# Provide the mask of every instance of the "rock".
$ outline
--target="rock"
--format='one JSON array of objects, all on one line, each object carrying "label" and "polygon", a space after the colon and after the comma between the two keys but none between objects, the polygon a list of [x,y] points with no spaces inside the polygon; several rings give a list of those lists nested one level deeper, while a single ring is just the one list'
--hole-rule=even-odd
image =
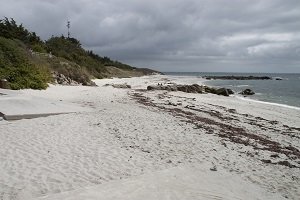
[{"label": "rock", "polygon": [[207,79],[208,80],[216,79],[227,80],[270,80],[273,78],[266,76],[205,76],[203,77]]},{"label": "rock", "polygon": [[219,90],[218,88],[215,92],[215,94],[219,95],[228,96],[232,94],[234,94],[234,93],[231,89],[221,88]]},{"label": "rock", "polygon": [[168,89],[166,90],[171,91],[177,91],[177,86],[175,85],[168,85],[167,87]]},{"label": "rock", "polygon": [[89,82],[88,83],[87,81],[86,86],[90,86],[97,87],[96,83],[92,81]]},{"label": "rock", "polygon": [[[58,72],[52,72],[52,76],[54,80],[54,81],[56,84],[67,85],[79,85],[79,83],[73,80],[69,77],[66,77],[65,75],[57,73]],[[86,85],[88,85],[84,82],[81,84]]]},{"label": "rock", "polygon": [[197,84],[192,84],[194,85],[177,85],[177,90],[180,91],[190,93],[203,93],[203,86],[201,86]]},{"label": "rock", "polygon": [[215,88],[211,88],[207,86],[204,86],[204,92],[209,93],[216,94],[216,89]]},{"label": "rock", "polygon": [[283,78],[279,77],[273,77],[274,80],[283,80]]},{"label": "rock", "polygon": [[151,85],[147,87],[147,90],[162,90],[173,91],[177,91],[177,89],[178,89],[176,85],[165,85],[167,86],[159,85]]},{"label": "rock", "polygon": [[126,84],[127,83],[123,84],[112,84],[112,87],[116,88],[120,88],[125,89],[131,88],[131,86]]},{"label": "rock", "polygon": [[148,85],[147,88],[147,90],[157,90],[157,87],[152,85]]},{"label": "rock", "polygon": [[211,168],[209,169],[212,171],[217,171],[217,167],[215,165]]},{"label": "rock", "polygon": [[229,96],[230,94],[234,94],[234,92],[230,89],[223,88],[217,89],[206,86],[196,84],[190,85],[178,85],[174,84],[170,85],[165,85],[159,84],[157,85],[149,85],[147,88],[147,90],[160,90],[175,91],[179,91],[189,93],[202,93],[206,92],[207,93],[211,93],[220,95]]},{"label": "rock", "polygon": [[0,82],[0,88],[6,89],[10,89],[9,82],[5,79],[1,79]]},{"label": "rock", "polygon": [[229,95],[234,94],[234,91],[230,89],[227,89],[227,90],[229,94]]},{"label": "rock", "polygon": [[217,95],[229,96],[229,92],[228,89],[224,88],[219,88],[221,89],[217,89],[216,92]]},{"label": "rock", "polygon": [[238,94],[247,95],[254,95],[255,93],[250,89],[246,89],[241,92]]}]

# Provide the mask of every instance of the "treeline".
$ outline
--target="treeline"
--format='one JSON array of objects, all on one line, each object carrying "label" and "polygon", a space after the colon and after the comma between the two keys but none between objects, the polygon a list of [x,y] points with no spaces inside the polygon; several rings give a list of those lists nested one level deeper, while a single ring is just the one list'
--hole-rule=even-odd
[{"label": "treeline", "polygon": [[[51,72],[54,71],[61,73],[75,81],[85,84],[89,82],[91,78],[102,78],[107,76],[107,67],[112,66],[122,69],[129,70],[134,70],[135,68],[117,61],[113,61],[108,57],[102,57],[96,54],[92,51],[88,51],[82,48],[80,41],[74,38],[61,37],[53,36],[46,41],[42,41],[40,37],[35,32],[31,32],[25,28],[22,24],[18,25],[14,19],[5,18],[0,21],[0,78],[8,80],[12,89],[21,89],[25,88],[42,89],[46,88],[49,81],[51,81]],[[35,52],[54,55],[55,59],[50,59],[41,57],[33,56],[33,52]]]}]

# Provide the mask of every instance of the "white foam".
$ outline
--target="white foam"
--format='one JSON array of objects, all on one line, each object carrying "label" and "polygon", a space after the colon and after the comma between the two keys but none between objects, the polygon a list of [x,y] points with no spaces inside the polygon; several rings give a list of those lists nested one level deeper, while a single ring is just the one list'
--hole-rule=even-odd
[{"label": "white foam", "polygon": [[[257,103],[270,105],[282,107],[296,110],[300,110],[300,107],[292,106],[284,104],[269,102],[259,100],[247,98],[244,97],[239,95],[233,95],[237,98],[241,100],[253,102],[256,102]],[[258,95],[260,94],[258,93],[257,93]]]}]

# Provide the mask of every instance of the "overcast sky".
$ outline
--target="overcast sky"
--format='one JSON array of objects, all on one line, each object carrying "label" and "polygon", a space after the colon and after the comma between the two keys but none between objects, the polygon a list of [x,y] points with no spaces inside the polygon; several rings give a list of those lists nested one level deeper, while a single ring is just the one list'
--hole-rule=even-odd
[{"label": "overcast sky", "polygon": [[19,23],[23,23],[25,27],[35,32],[45,40],[54,35],[67,34],[66,22],[71,20],[71,36],[79,39],[84,47],[97,53],[102,56],[107,56],[138,67],[147,67],[163,71],[180,71],[263,72],[300,72],[300,0],[71,0],[0,0],[0,15],[13,18]]}]

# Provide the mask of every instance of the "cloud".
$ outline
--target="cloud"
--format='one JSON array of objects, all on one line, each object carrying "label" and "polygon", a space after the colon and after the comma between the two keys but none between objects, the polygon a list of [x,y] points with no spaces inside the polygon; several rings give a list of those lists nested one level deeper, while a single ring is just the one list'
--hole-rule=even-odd
[{"label": "cloud", "polygon": [[71,20],[71,35],[81,40],[83,46],[100,54],[141,67],[152,67],[165,71],[231,71],[300,72],[300,20],[300,0],[294,0],[285,1],[281,0],[213,0],[154,0],[150,1],[144,0],[78,0],[74,1],[60,0],[43,1],[35,0],[12,0],[8,1],[0,0],[1,5],[0,12],[3,16],[12,17],[40,35],[43,39],[47,39],[52,35],[66,35],[66,21]]}]

